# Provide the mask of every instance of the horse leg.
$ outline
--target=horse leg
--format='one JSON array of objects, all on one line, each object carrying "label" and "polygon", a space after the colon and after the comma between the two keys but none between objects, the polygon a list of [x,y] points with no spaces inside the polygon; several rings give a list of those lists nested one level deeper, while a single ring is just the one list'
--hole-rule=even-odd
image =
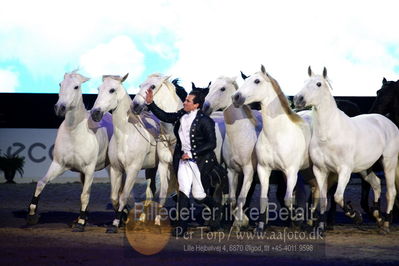
[{"label": "horse leg", "polygon": [[347,217],[351,218],[356,225],[361,225],[362,221],[361,213],[357,211],[353,210],[352,206],[348,203],[344,203],[344,194],[346,187],[349,182],[352,170],[346,167],[342,167],[338,174],[338,183],[336,192],[334,195],[335,202],[339,205],[340,205],[344,212]]},{"label": "horse leg", "polygon": [[249,221],[248,217],[244,214],[243,207],[247,198],[248,193],[251,187],[253,180],[254,169],[253,168],[252,163],[243,167],[243,171],[244,175],[243,182],[239,197],[238,198],[237,204],[235,221],[233,226],[240,228],[242,226],[247,226]]},{"label": "horse leg", "polygon": [[[129,198],[130,194],[131,193],[137,177],[139,171],[140,171],[141,167],[136,165],[137,166],[131,166],[130,168],[126,169],[126,179],[125,184],[119,198],[119,207],[114,220],[113,221],[112,226],[108,227],[106,233],[117,233],[117,228],[119,227],[121,219],[123,214],[123,210],[125,207]],[[143,164],[138,164],[141,165]]]},{"label": "horse leg", "polygon": [[[367,192],[367,199],[363,197],[364,197],[363,192],[364,184],[368,184],[368,188],[373,187],[374,197],[373,207],[371,208],[371,212],[373,216],[376,220],[378,225],[381,226],[383,221],[380,215],[380,204],[381,188],[381,184],[380,179],[376,176],[374,172],[369,172],[371,173],[367,174],[367,171],[360,172],[360,173],[363,179],[362,178],[362,206],[363,210],[368,211],[367,213],[370,214],[370,209],[368,208],[368,189]],[[365,205],[364,206],[366,199],[367,201],[367,209],[366,210],[365,210]]]},{"label": "horse leg", "polygon": [[235,170],[231,168],[227,168],[228,173],[229,189],[229,199],[231,207],[231,209],[235,209],[236,205],[236,194],[238,182],[238,175],[239,175]]},{"label": "horse leg", "polygon": [[117,211],[119,207],[119,195],[121,191],[122,181],[122,173],[118,168],[111,166],[110,169],[111,192],[111,194],[110,196],[114,211],[117,212]]},{"label": "horse leg", "polygon": [[32,225],[37,224],[38,220],[37,211],[37,206],[39,201],[40,195],[47,184],[47,183],[51,181],[63,173],[68,169],[66,168],[55,161],[52,161],[52,162],[46,174],[43,178],[38,181],[35,191],[29,206],[27,218],[27,223],[28,225]]},{"label": "horse leg", "polygon": [[365,180],[365,176],[362,174],[361,174],[363,178],[361,180],[361,206],[364,212],[368,214],[370,214],[369,201],[369,194],[371,187],[369,183]]},{"label": "horse leg", "polygon": [[77,223],[74,225],[73,232],[83,232],[87,221],[87,207],[89,202],[90,196],[91,187],[93,182],[94,174],[95,164],[94,164],[87,166],[84,172],[84,182],[82,191],[81,196],[81,205],[80,214],[77,220]]},{"label": "horse leg", "polygon": [[331,187],[329,186],[327,194],[328,200],[330,203],[330,207],[328,211],[327,212],[327,229],[329,230],[333,230],[333,227],[335,223],[336,209],[336,203],[334,197],[333,199],[333,195],[336,193],[337,187],[337,183],[333,184],[332,183]]},{"label": "horse leg", "polygon": [[271,176],[271,181],[273,184],[273,177],[275,181],[277,186],[276,196],[278,203],[279,201],[280,207],[281,207],[285,206],[285,202],[284,200],[287,189],[286,175],[281,171],[272,171]]},{"label": "horse leg", "polygon": [[[160,162],[158,166],[158,170],[160,179],[160,184],[159,205],[159,209],[161,209],[164,205],[166,200],[169,183],[170,178],[169,163],[165,162]],[[160,214],[157,214],[155,218],[155,225],[161,225],[161,218]]]},{"label": "horse leg", "polygon": [[296,204],[295,199],[293,196],[293,192],[295,187],[297,183],[297,177],[298,169],[290,168],[291,169],[286,169],[284,172],[287,178],[287,187],[284,199],[284,203],[285,205],[288,209],[290,213],[290,218],[291,222],[297,222],[297,217],[296,217],[294,205]]},{"label": "horse leg", "polygon": [[325,213],[327,206],[327,200],[328,178],[328,173],[325,169],[321,169],[315,165],[313,165],[313,172],[315,176],[318,186],[320,193],[320,201],[319,199],[320,205],[320,209],[319,226],[320,230],[324,231],[326,227],[326,220]]},{"label": "horse leg", "polygon": [[156,193],[156,178],[157,168],[148,168],[150,169],[145,169],[145,175],[147,180],[150,180],[150,183],[147,189],[149,189],[149,191],[146,191],[146,199],[147,197],[147,196],[152,195],[153,198]]},{"label": "horse leg", "polygon": [[267,224],[268,220],[268,198],[269,182],[271,171],[271,169],[262,165],[258,164],[257,168],[257,172],[259,177],[260,185],[261,183],[260,204],[260,214],[259,221],[258,225],[256,229],[255,228],[256,232],[263,232],[265,229],[265,224]]},{"label": "horse leg", "polygon": [[387,207],[383,229],[385,232],[389,232],[389,226],[392,221],[392,211],[395,200],[396,195],[395,180],[397,178],[396,173],[396,171],[398,160],[397,156],[387,157],[388,156],[383,156],[383,164],[386,182],[386,186],[387,192],[386,191]]},{"label": "horse leg", "polygon": [[316,221],[315,215],[315,211],[316,211],[319,204],[320,196],[320,190],[317,183],[316,179],[307,180],[311,187],[311,201],[309,204],[310,207],[308,207],[310,210],[310,217],[306,217],[308,218],[307,223],[309,226],[313,226],[315,219]]}]

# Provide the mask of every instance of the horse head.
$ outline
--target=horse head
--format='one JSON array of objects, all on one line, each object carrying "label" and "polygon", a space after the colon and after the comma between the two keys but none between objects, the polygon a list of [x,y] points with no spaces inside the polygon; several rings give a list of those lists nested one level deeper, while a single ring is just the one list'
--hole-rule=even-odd
[{"label": "horse head", "polygon": [[[153,90],[154,99],[153,97],[154,102],[158,104],[162,99],[164,95],[162,91],[169,86],[173,86],[168,80],[171,76],[165,76],[159,73],[155,73],[148,76],[146,80],[139,86],[140,90],[135,96],[132,102],[131,107],[131,111],[136,114],[139,114],[147,108],[145,100],[147,90]],[[164,106],[158,106],[161,108]]]},{"label": "horse head", "polygon": [[59,83],[60,88],[59,93],[59,97],[57,102],[54,107],[55,112],[57,116],[65,116],[66,112],[73,109],[78,105],[83,104],[82,97],[81,84],[89,80],[90,79],[83,76],[77,73],[76,74],[77,70],[75,70],[70,73],[65,73],[63,81]]},{"label": "horse head", "polygon": [[231,95],[239,88],[236,82],[236,77],[231,78],[223,76],[221,76],[214,81],[209,88],[209,92],[205,98],[205,101],[202,110],[205,114],[210,115],[214,111],[220,109],[224,109],[231,105],[232,103],[231,99]]},{"label": "horse head", "polygon": [[378,113],[384,115],[388,114],[392,115],[398,107],[399,101],[399,81],[387,81],[385,76],[382,81],[382,87],[377,92],[377,96],[369,113]]},{"label": "horse head", "polygon": [[235,107],[239,107],[245,104],[249,104],[255,102],[260,102],[267,98],[271,98],[272,96],[270,93],[272,86],[272,79],[266,71],[264,66],[261,64],[261,71],[257,72],[250,76],[245,76],[244,82],[236,92],[232,96],[232,101]]},{"label": "horse head", "polygon": [[294,101],[295,107],[299,109],[304,108],[310,106],[315,106],[319,104],[325,97],[324,96],[331,93],[330,91],[331,87],[327,75],[327,71],[325,67],[324,67],[322,75],[317,75],[313,73],[309,65],[308,70],[309,79],[306,81],[304,86],[299,93],[294,96]]},{"label": "horse head", "polygon": [[99,91],[97,98],[95,102],[91,111],[91,116],[93,120],[97,122],[101,120],[105,112],[111,111],[115,110],[118,106],[120,101],[125,97],[127,93],[125,89],[121,84],[127,79],[128,75],[127,73],[124,77],[119,76],[115,75],[104,75],[102,79],[103,82],[98,89]]}]

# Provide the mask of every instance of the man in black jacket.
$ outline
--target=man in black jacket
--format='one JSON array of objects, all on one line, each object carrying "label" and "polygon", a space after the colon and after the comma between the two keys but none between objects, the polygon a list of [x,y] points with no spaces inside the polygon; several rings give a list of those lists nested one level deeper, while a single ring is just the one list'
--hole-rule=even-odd
[{"label": "man in black jacket", "polygon": [[217,163],[214,151],[216,146],[215,123],[210,117],[202,113],[201,108],[204,101],[204,96],[202,92],[198,90],[193,90],[186,98],[183,104],[184,108],[174,113],[167,113],[160,109],[153,101],[153,93],[152,89],[147,89],[146,101],[150,110],[161,120],[165,122],[174,124],[174,134],[176,135],[177,141],[173,157],[173,167],[177,175],[179,184],[178,207],[178,225],[173,232],[173,236],[182,236],[187,230],[187,222],[189,214],[193,212],[185,209],[189,207],[189,200],[190,192],[192,192],[193,196],[198,202],[206,205],[210,208],[212,213],[210,222],[211,230],[217,230],[220,226],[221,207],[209,196],[205,192],[209,190],[210,182],[208,174],[213,167]]}]

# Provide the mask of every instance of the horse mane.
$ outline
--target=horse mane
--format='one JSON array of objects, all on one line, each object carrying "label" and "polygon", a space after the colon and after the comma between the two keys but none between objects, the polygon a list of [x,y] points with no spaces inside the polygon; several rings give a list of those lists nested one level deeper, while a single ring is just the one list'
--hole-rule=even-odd
[{"label": "horse mane", "polygon": [[[164,83],[167,87],[170,92],[177,102],[179,102],[179,100],[182,102],[184,102],[185,99],[183,100],[182,101],[180,95],[178,95],[176,86],[168,80],[165,80]],[[184,88],[183,89],[184,91]]]},{"label": "horse mane", "polygon": [[219,76],[218,79],[222,79],[227,81],[233,84],[233,85],[236,91],[237,89],[238,91],[239,87],[235,79],[225,76],[221,75],[223,76]]},{"label": "horse mane", "polygon": [[184,102],[187,96],[187,92],[186,91],[179,83],[180,82],[179,78],[175,78],[172,82],[172,83],[175,87],[175,89],[176,93],[181,100],[183,102]]},{"label": "horse mane", "polygon": [[288,100],[282,91],[280,86],[276,80],[271,76],[267,73],[266,74],[267,76],[270,80],[273,88],[277,95],[283,109],[286,114],[287,114],[291,121],[295,123],[302,122],[303,120],[299,115],[292,110],[289,104]]},{"label": "horse mane", "polygon": [[103,75],[102,78],[103,81],[105,78],[111,78],[115,80],[121,81],[122,79],[123,78],[119,75]]}]

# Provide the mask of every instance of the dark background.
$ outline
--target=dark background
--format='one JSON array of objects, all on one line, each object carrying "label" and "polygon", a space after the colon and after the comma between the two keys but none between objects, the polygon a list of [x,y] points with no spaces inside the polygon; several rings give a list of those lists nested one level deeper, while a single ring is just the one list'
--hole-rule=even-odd
[{"label": "dark background", "polygon": [[[54,105],[58,99],[58,94],[40,94],[18,93],[0,93],[0,128],[58,128],[63,119],[56,116],[54,112]],[[358,105],[362,113],[368,113],[376,97],[335,97],[338,99],[350,100]],[[83,94],[83,102],[85,103],[86,109],[91,109],[96,99],[97,95],[95,94]],[[131,95],[132,99],[135,95]]]}]

